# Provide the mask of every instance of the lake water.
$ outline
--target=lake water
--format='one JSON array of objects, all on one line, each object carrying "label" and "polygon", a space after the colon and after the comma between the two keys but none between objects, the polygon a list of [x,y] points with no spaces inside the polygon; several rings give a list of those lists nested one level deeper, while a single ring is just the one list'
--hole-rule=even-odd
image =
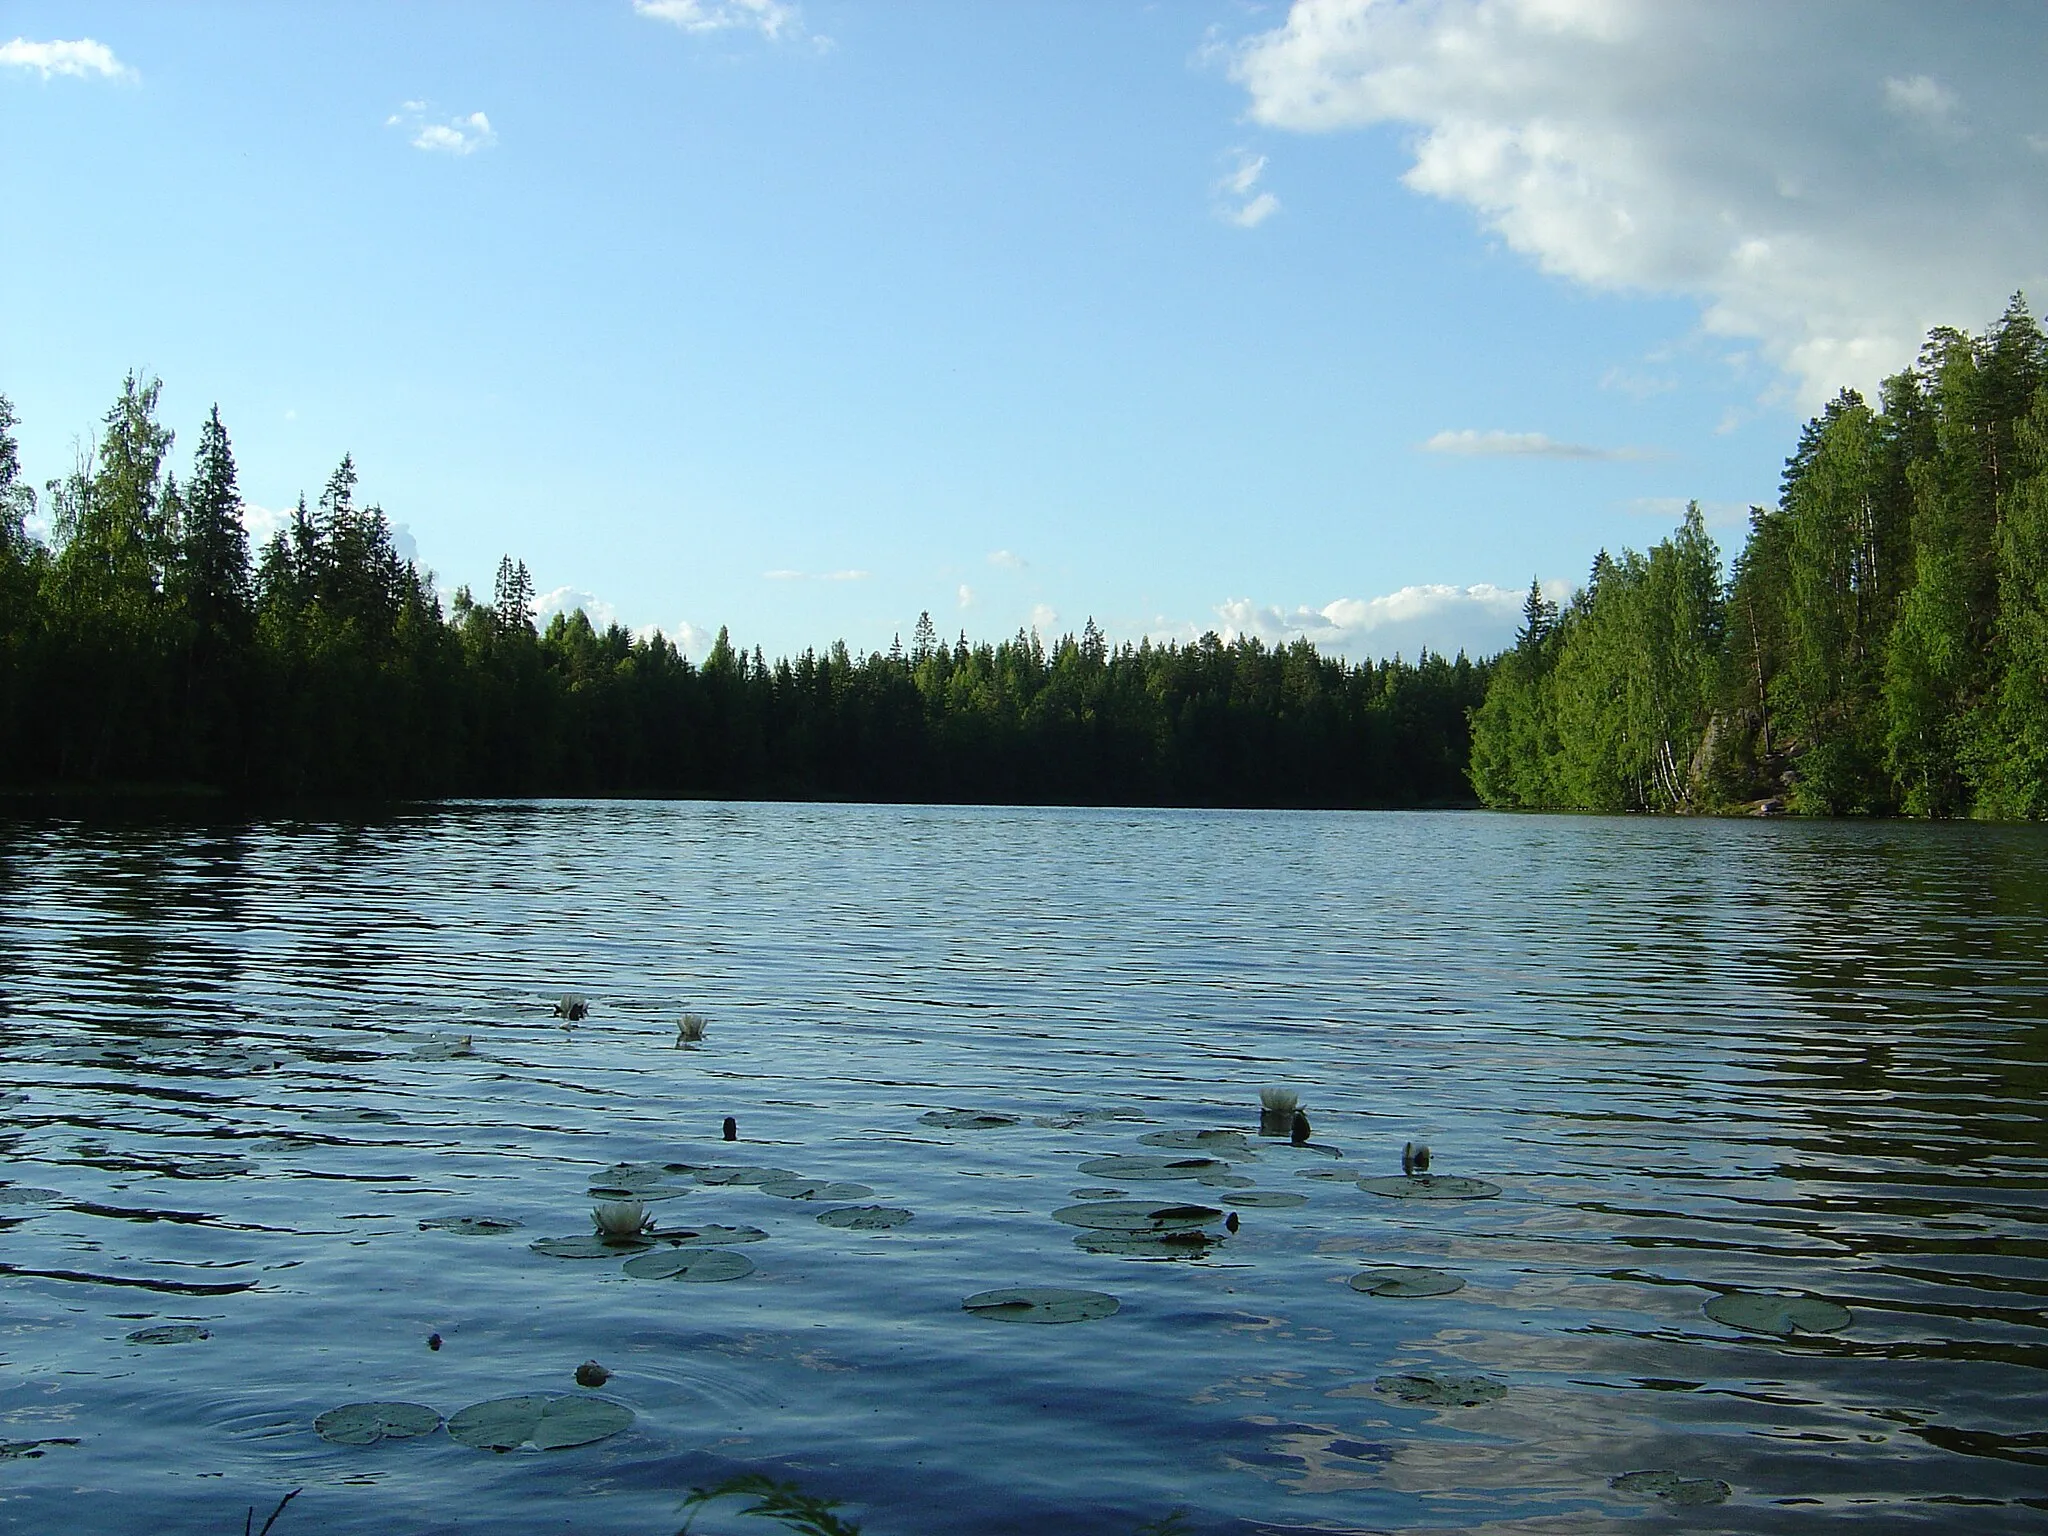
[{"label": "lake water", "polygon": [[[1490,816],[554,803],[439,806],[368,821],[0,821],[0,1530],[227,1533],[302,1487],[273,1532],[673,1533],[688,1490],[752,1471],[795,1484],[884,1533],[1787,1530],[1854,1518],[1860,1529],[2041,1530],[2048,1488],[2048,829]],[[367,1445],[329,1444],[313,1421],[347,1402],[402,1399],[436,1411],[536,1392],[601,1396],[632,1410],[630,1428],[577,1448],[489,1453],[437,1433]],[[617,1162],[684,1192],[650,1206],[663,1228],[757,1227],[750,1275],[717,1284],[629,1277],[624,1253],[573,1261],[528,1245],[591,1233],[589,1186]],[[1054,1212],[1103,1190],[1239,1213],[1241,1230],[1169,1260],[1089,1250]],[[1262,1086],[1296,1088],[1329,1155],[1254,1137],[1205,1183],[1083,1171],[1099,1156],[1201,1157],[1140,1136],[1256,1126]],[[1112,1293],[1115,1316],[1044,1327],[963,1311],[968,1295],[1016,1285]],[[1497,1185],[1493,1199],[1389,1199],[1354,1181],[1395,1177],[1406,1139],[1428,1140],[1437,1172]],[[1702,1309],[1742,1292],[1824,1299],[1810,1333],[1743,1332]],[[801,1198],[659,1165],[767,1167],[872,1189]],[[1384,1264],[1434,1268],[1464,1281],[1454,1295],[1378,1297],[1346,1282]],[[911,1210],[907,1225],[866,1231],[816,1219],[849,1203]],[[780,1530],[725,1498],[701,1513],[699,1533]],[[921,1116],[980,1110],[1018,1123],[954,1130]],[[421,1224],[461,1216],[521,1225],[469,1234]],[[701,1047],[675,1045],[684,1009],[710,1020]],[[571,1380],[587,1358],[613,1373],[597,1395]],[[568,991],[591,1002],[573,1027],[549,1017]]]}]

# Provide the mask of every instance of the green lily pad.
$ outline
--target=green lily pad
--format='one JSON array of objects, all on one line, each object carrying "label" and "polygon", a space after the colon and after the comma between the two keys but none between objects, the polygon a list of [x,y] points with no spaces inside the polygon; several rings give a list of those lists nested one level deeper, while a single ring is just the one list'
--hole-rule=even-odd
[{"label": "green lily pad", "polygon": [[1074,1245],[1084,1251],[1100,1254],[1149,1259],[1196,1259],[1205,1257],[1225,1240],[1225,1234],[1194,1229],[1173,1231],[1143,1232],[1085,1230],[1075,1234]]},{"label": "green lily pad", "polygon": [[1420,1266],[1393,1265],[1373,1268],[1350,1277],[1348,1284],[1354,1289],[1366,1294],[1388,1297],[1431,1297],[1452,1294],[1464,1288],[1465,1282],[1462,1278],[1437,1269]]},{"label": "green lily pad", "polygon": [[37,1459],[46,1454],[46,1448],[56,1446],[76,1447],[81,1441],[74,1437],[57,1437],[18,1441],[0,1439],[0,1460],[19,1459]]},{"label": "green lily pad", "polygon": [[1137,1138],[1141,1144],[1165,1148],[1209,1152],[1249,1158],[1257,1156],[1250,1140],[1243,1131],[1224,1129],[1152,1131]]},{"label": "green lily pad", "polygon": [[1500,1187],[1484,1180],[1452,1175],[1416,1174],[1361,1178],[1357,1182],[1359,1188],[1366,1192],[1393,1198],[1427,1200],[1462,1200],[1492,1198],[1501,1194]]},{"label": "green lily pad", "polygon": [[679,1247],[673,1249],[642,1254],[627,1260],[623,1268],[627,1275],[640,1279],[667,1279],[676,1278],[695,1283],[713,1283],[740,1279],[754,1272],[756,1267],[747,1256],[714,1248]]},{"label": "green lily pad", "polygon": [[715,1186],[738,1185],[755,1185],[782,1180],[792,1180],[800,1177],[794,1171],[776,1168],[758,1168],[743,1166],[709,1166],[694,1170],[692,1175],[698,1183]]},{"label": "green lily pad", "polygon": [[1218,1208],[1190,1204],[1166,1205],[1143,1201],[1106,1201],[1069,1205],[1053,1212],[1054,1219],[1070,1225],[1101,1230],[1148,1232],[1196,1228],[1221,1219],[1224,1213]]},{"label": "green lily pad", "polygon": [[440,1037],[427,1040],[415,1046],[406,1053],[409,1059],[423,1061],[439,1061],[468,1057],[474,1054],[473,1041],[469,1035],[457,1037]]},{"label": "green lily pad", "polygon": [[1505,1384],[1483,1376],[1469,1376],[1419,1373],[1381,1376],[1374,1381],[1375,1390],[1405,1403],[1446,1407],[1474,1407],[1503,1398],[1508,1390]]},{"label": "green lily pad", "polygon": [[567,1448],[600,1441],[625,1429],[635,1421],[632,1410],[610,1399],[588,1395],[533,1394],[487,1401],[466,1407],[446,1420],[450,1437],[478,1449],[505,1451],[530,1443],[542,1450]]},{"label": "green lily pad", "polygon": [[1258,1182],[1253,1178],[1232,1172],[1225,1171],[1204,1173],[1198,1176],[1195,1182],[1209,1188],[1240,1189],[1250,1189]]},{"label": "green lily pad", "polygon": [[171,1345],[202,1341],[211,1337],[209,1329],[193,1325],[158,1325],[135,1330],[126,1336],[127,1342],[146,1345]]},{"label": "green lily pad", "polygon": [[668,1166],[644,1162],[620,1162],[612,1165],[591,1176],[590,1185],[611,1188],[634,1189],[665,1186],[672,1182],[671,1173],[690,1170],[672,1170]]},{"label": "green lily pad", "polygon": [[870,1187],[859,1183],[814,1180],[792,1177],[784,1179],[761,1183],[758,1187],[762,1193],[781,1198],[801,1200],[817,1200],[836,1203],[861,1200],[875,1193]]},{"label": "green lily pad", "polygon": [[1123,1198],[1128,1192],[1122,1189],[1111,1187],[1083,1187],[1070,1190],[1070,1196],[1077,1201],[1096,1201]]},{"label": "green lily pad", "polygon": [[64,1199],[60,1191],[28,1187],[11,1186],[0,1189],[0,1205],[11,1205],[18,1206],[46,1204]]},{"label": "green lily pad", "polygon": [[963,1299],[962,1308],[981,1318],[1041,1324],[1063,1324],[1110,1317],[1120,1309],[1120,1302],[1112,1295],[1096,1291],[1063,1288],[1027,1287],[994,1289],[980,1292]]},{"label": "green lily pad", "polygon": [[1129,1154],[1113,1154],[1085,1160],[1079,1167],[1084,1174],[1131,1181],[1194,1179],[1210,1174],[1228,1174],[1231,1166],[1223,1160],[1204,1157],[1169,1159]]},{"label": "green lily pad", "polygon": [[647,1204],[681,1198],[691,1192],[688,1188],[674,1185],[611,1185],[594,1184],[586,1191],[591,1198],[611,1202],[636,1202]]},{"label": "green lily pad", "polygon": [[1820,1298],[1733,1292],[1712,1297],[1701,1308],[1708,1317],[1743,1332],[1789,1337],[1799,1334],[1836,1333],[1850,1324],[1854,1316],[1848,1308]]},{"label": "green lily pad", "polygon": [[1225,1205],[1243,1208],[1284,1208],[1297,1207],[1307,1203],[1307,1197],[1296,1193],[1253,1189],[1244,1189],[1220,1197]]},{"label": "green lily pad", "polygon": [[1716,1478],[1687,1477],[1669,1468],[1629,1472],[1610,1479],[1609,1487],[1627,1495],[1653,1497],[1678,1506],[1691,1507],[1720,1504],[1733,1494],[1730,1485]]},{"label": "green lily pad", "polygon": [[457,1216],[426,1219],[418,1223],[421,1230],[444,1230],[460,1235],[499,1235],[520,1229],[524,1224],[516,1219],[472,1216]]},{"label": "green lily pad", "polygon": [[700,1229],[657,1230],[649,1234],[653,1238],[683,1247],[714,1247],[766,1240],[768,1234],[761,1229],[750,1226],[708,1225]]},{"label": "green lily pad", "polygon": [[437,1410],[416,1403],[393,1401],[350,1403],[324,1412],[315,1421],[316,1433],[324,1440],[343,1445],[369,1445],[385,1439],[401,1439],[431,1434],[443,1422]]},{"label": "green lily pad", "polygon": [[1015,1117],[998,1113],[957,1110],[943,1111],[933,1110],[919,1116],[920,1123],[937,1128],[960,1130],[980,1130],[1000,1128],[1017,1125],[1020,1121]]},{"label": "green lily pad", "polygon": [[842,1207],[820,1212],[817,1217],[818,1222],[834,1228],[866,1231],[891,1229],[907,1223],[913,1219],[913,1213],[909,1209],[871,1205]]},{"label": "green lily pad", "polygon": [[532,1251],[549,1256],[567,1259],[610,1259],[644,1250],[651,1246],[650,1236],[609,1239],[592,1236],[578,1236],[536,1240],[528,1246]]}]

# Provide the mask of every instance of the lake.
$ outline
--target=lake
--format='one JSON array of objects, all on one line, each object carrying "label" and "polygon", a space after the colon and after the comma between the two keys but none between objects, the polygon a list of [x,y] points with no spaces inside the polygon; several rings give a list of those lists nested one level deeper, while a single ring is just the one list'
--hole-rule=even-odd
[{"label": "lake", "polygon": [[[361,820],[9,819],[0,836],[0,1530],[225,1533],[302,1487],[273,1532],[675,1532],[689,1490],[760,1472],[884,1533],[1805,1530],[1832,1516],[1894,1529],[2036,1531],[2048,1498],[2048,828],[1377,814],[549,802],[428,806]],[[479,1449],[431,1423],[475,1404],[540,1393],[585,1399],[525,1411],[618,1432],[565,1448]],[[366,1400],[424,1404],[429,1433],[349,1445],[315,1432],[323,1412]],[[666,1240],[594,1245],[591,1187],[640,1194]],[[1043,1308],[962,1300],[1012,1286],[1114,1296],[1115,1313],[1040,1326]],[[1262,1087],[1298,1092],[1314,1146],[1257,1136]],[[698,1533],[781,1530],[725,1497],[699,1510]],[[1424,1185],[1401,1175],[1405,1141],[1434,1149]],[[685,1010],[709,1021],[701,1045],[677,1044]],[[581,1022],[550,1016],[567,993],[589,1000]],[[595,1392],[572,1379],[586,1359],[610,1372]]]}]

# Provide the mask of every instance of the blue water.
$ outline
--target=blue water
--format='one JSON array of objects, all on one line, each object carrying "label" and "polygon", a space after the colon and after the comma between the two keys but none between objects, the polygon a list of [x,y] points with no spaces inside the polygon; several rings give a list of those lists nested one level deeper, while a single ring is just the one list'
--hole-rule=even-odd
[{"label": "blue water", "polygon": [[[689,1490],[755,1471],[834,1500],[869,1532],[1135,1532],[1178,1511],[1180,1532],[1784,1530],[1853,1519],[1861,1529],[2040,1530],[2048,1497],[2048,851],[2044,829],[1370,814],[545,803],[449,805],[364,821],[14,818],[0,835],[0,1531],[224,1533],[301,1487],[273,1532],[674,1532]],[[589,1232],[590,1178],[616,1161],[747,1164],[860,1183],[915,1219],[878,1233],[821,1226],[816,1203],[688,1179],[660,1222],[758,1226],[753,1275],[721,1285],[631,1279],[617,1262],[552,1259],[528,1243]],[[1255,1129],[1261,1086],[1296,1088],[1332,1158],[1266,1141],[1231,1171],[1306,1204],[1241,1207],[1242,1228],[1205,1257],[1164,1262],[1083,1251],[1052,1213],[1092,1186],[1224,1209],[1234,1187],[1104,1180],[1079,1168],[1159,1130]],[[414,1400],[443,1413],[512,1393],[568,1393],[589,1358],[635,1423],[585,1447],[490,1454],[436,1435],[359,1447],[321,1440],[315,1416],[358,1399]],[[1082,1287],[1118,1297],[1115,1316],[1056,1327],[990,1321],[961,1310],[967,1294],[1011,1284]],[[1840,1332],[1779,1338],[1725,1327],[1702,1304],[1735,1290],[1801,1293],[1851,1310]],[[1406,1139],[1428,1140],[1438,1171],[1496,1183],[1493,1200],[1395,1201],[1316,1173],[1395,1175]],[[1466,1282],[1440,1299],[1363,1296],[1347,1278],[1383,1263],[1435,1266]],[[1382,1379],[1425,1373],[1497,1382],[1503,1394],[1468,1408],[1402,1402]],[[1728,1495],[1684,1508],[1612,1479],[1654,1469]],[[699,1514],[698,1533],[777,1529],[727,1498]],[[918,1117],[960,1107],[1015,1117],[1007,1128],[944,1131]],[[419,1225],[459,1214],[522,1222],[518,1231],[470,1237]],[[182,1323],[206,1338],[152,1346],[129,1334]],[[710,1020],[701,1047],[674,1043],[684,1009]],[[592,1006],[573,1027],[549,1013],[572,990]]]}]

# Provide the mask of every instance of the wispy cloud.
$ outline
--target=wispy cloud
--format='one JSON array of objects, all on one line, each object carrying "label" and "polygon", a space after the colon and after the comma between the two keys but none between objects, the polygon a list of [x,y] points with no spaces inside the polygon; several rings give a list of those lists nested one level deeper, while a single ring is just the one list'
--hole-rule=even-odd
[{"label": "wispy cloud", "polygon": [[1607,448],[1558,441],[1542,433],[1464,429],[1440,431],[1419,445],[1420,451],[1460,456],[1489,457],[1533,457],[1561,459],[1618,461],[1643,459],[1654,456],[1647,450],[1636,448]]},{"label": "wispy cloud", "polygon": [[[1685,515],[1689,502],[1687,497],[1636,497],[1627,502],[1627,510],[1633,514],[1665,520],[1675,524]],[[1703,521],[1710,527],[1729,527],[1746,525],[1750,510],[1748,503],[1719,501],[1700,501]]]},{"label": "wispy cloud", "polygon": [[[1368,599],[1340,598],[1320,607],[1260,605],[1248,598],[1230,599],[1214,608],[1225,641],[1247,635],[1278,646],[1303,638],[1325,650],[1385,658],[1399,653],[1413,660],[1426,650],[1439,654],[1491,654],[1504,648],[1512,638],[1526,592],[1481,582],[1473,585],[1420,584]],[[1567,591],[1565,583],[1545,583],[1546,592],[1558,597]]]},{"label": "wispy cloud", "polygon": [[634,0],[634,9],[640,15],[668,23],[688,33],[705,34],[734,31],[752,31],[771,41],[810,41],[820,47],[830,47],[830,39],[811,33],[805,24],[799,7],[784,0]]},{"label": "wispy cloud", "polygon": [[778,581],[798,581],[811,580],[840,582],[868,580],[872,573],[864,569],[846,569],[814,573],[791,569],[774,569],[763,573],[763,579]]},{"label": "wispy cloud", "polygon": [[1884,81],[1885,102],[1888,109],[1899,115],[1919,122],[1928,127],[1947,132],[1956,130],[1955,114],[1959,103],[1955,93],[1925,73],[1906,77],[1891,77]]},{"label": "wispy cloud", "polygon": [[499,137],[483,111],[444,120],[430,118],[430,104],[423,101],[407,101],[387,119],[386,126],[399,128],[406,132],[412,145],[424,151],[466,156],[496,145]]},{"label": "wispy cloud", "polygon": [[964,610],[973,606],[976,600],[976,595],[973,588],[967,584],[963,583],[959,585],[957,595],[959,607]]},{"label": "wispy cloud", "polygon": [[1227,222],[1246,229],[1255,228],[1280,209],[1280,200],[1272,192],[1258,190],[1258,183],[1268,163],[1267,157],[1240,150],[1235,152],[1236,165],[1212,185],[1217,214]]},{"label": "wispy cloud", "polygon": [[139,79],[137,72],[119,61],[109,47],[90,38],[40,42],[18,37],[0,46],[0,66],[36,71],[45,81],[57,75],[78,78]]},{"label": "wispy cloud", "polygon": [[987,563],[995,567],[1013,570],[1021,570],[1029,568],[1029,561],[1007,549],[999,549],[990,553],[987,557]]}]

